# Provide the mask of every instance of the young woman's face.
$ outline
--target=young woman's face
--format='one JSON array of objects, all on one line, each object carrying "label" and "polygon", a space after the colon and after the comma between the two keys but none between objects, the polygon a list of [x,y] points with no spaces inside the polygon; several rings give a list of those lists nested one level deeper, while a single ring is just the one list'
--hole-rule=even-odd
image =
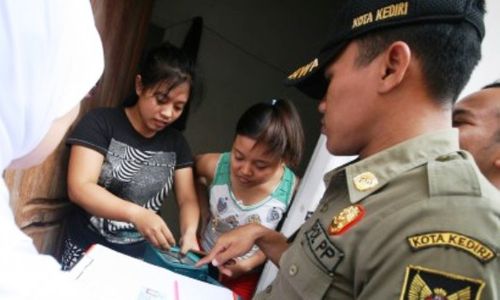
[{"label": "young woman's face", "polygon": [[269,153],[267,147],[261,144],[255,145],[256,141],[248,137],[240,135],[236,135],[231,152],[231,173],[233,180],[236,180],[241,186],[252,187],[266,182],[269,180],[278,172],[282,165],[282,160],[274,155]]},{"label": "young woman's face", "polygon": [[138,87],[136,83],[136,91],[139,98],[137,103],[137,107],[141,118],[142,126],[141,133],[147,136],[151,136],[167,127],[180,117],[189,98],[191,86],[189,82],[184,82],[169,90],[169,86],[166,84],[159,84],[151,88],[143,88],[141,83]]}]

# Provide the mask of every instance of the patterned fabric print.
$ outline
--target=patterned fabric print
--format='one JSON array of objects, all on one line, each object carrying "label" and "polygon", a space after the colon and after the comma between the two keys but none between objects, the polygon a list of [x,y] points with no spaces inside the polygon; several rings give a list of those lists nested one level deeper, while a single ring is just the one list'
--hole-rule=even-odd
[{"label": "patterned fabric print", "polygon": [[230,229],[233,229],[239,226],[239,221],[236,215],[232,215],[224,219],[222,222],[227,224],[230,225]]},{"label": "patterned fabric print", "polygon": [[274,207],[270,209],[267,215],[266,220],[269,223],[273,223],[278,221],[281,220],[283,214],[281,210],[276,207]]},{"label": "patterned fabric print", "polygon": [[65,240],[64,247],[64,251],[61,260],[61,269],[64,271],[69,271],[80,259],[83,255],[84,253],[84,249],[80,248],[72,242],[73,241],[69,238]]},{"label": "patterned fabric print", "polygon": [[[98,183],[112,193],[123,199],[127,199],[154,211],[158,211],[172,186],[176,159],[174,152],[163,152],[141,151],[125,144],[112,139],[100,176]],[[143,240],[142,236],[131,223],[112,220],[91,216],[90,222],[96,231],[106,238],[110,242],[121,244],[127,244]]]},{"label": "patterned fabric print", "polygon": [[219,213],[223,213],[227,210],[228,204],[227,205],[228,198],[226,197],[219,197],[217,205],[217,209]]},{"label": "patterned fabric print", "polygon": [[248,217],[247,216],[246,223],[248,224],[253,223],[257,224],[261,224],[262,223],[261,220],[260,216],[257,214],[253,214]]},{"label": "patterned fabric print", "polygon": [[146,161],[150,159],[154,153],[150,151],[141,151],[127,146],[125,151],[126,151],[125,157],[113,170],[113,177],[118,179],[124,182],[130,182],[134,174],[135,174],[141,169],[141,165]]}]

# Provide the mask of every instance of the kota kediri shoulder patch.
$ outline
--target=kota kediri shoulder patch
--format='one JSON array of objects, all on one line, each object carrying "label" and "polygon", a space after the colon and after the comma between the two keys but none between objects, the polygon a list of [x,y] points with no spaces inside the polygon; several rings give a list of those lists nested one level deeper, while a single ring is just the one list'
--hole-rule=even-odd
[{"label": "kota kediri shoulder patch", "polygon": [[471,255],[477,259],[482,263],[487,263],[496,257],[495,251],[485,244],[471,237],[459,233],[451,232],[428,232],[407,237],[407,240],[412,250],[420,250],[432,247],[450,247],[458,249]]}]

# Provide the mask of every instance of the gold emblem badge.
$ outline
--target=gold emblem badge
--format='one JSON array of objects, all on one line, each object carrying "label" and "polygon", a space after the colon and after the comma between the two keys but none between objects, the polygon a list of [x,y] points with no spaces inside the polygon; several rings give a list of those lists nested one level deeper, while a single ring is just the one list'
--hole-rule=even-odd
[{"label": "gold emblem badge", "polygon": [[400,300],[442,299],[471,300],[479,300],[481,297],[481,293],[485,283],[481,280],[469,278],[459,275],[411,265],[407,267],[406,276]]},{"label": "gold emblem badge", "polygon": [[378,185],[378,180],[376,176],[372,173],[370,172],[364,172],[354,177],[353,180],[355,187],[360,191],[364,191],[372,188]]},{"label": "gold emblem badge", "polygon": [[332,235],[340,234],[344,232],[349,228],[360,220],[361,220],[365,213],[363,206],[359,205],[353,205],[355,206],[350,206],[342,210],[338,215],[333,217],[332,221],[329,227],[329,234]]}]

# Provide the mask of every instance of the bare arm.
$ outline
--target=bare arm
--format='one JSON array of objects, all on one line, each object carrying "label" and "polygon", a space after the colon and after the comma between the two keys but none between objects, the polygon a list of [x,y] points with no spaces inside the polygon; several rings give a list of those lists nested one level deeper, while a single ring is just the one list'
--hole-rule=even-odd
[{"label": "bare arm", "polygon": [[208,222],[210,216],[209,199],[209,194],[208,189],[213,179],[217,162],[220,156],[220,153],[210,153],[206,154],[197,155],[195,161],[195,177],[196,192],[197,192],[200,209],[201,217],[201,234],[203,231]]},{"label": "bare arm", "polygon": [[223,265],[229,260],[238,257],[249,251],[254,244],[258,245],[265,256],[272,261],[275,265],[279,267],[279,261],[281,256],[288,247],[287,240],[285,236],[280,233],[258,224],[248,224],[234,229],[220,237],[210,253],[196,264],[201,265],[211,262],[214,266],[218,266],[221,271],[225,274],[232,273]]},{"label": "bare arm", "polygon": [[196,156],[195,161],[195,166],[196,174],[198,179],[203,185],[207,186],[212,182],[215,171],[216,166],[220,156],[220,153],[207,153],[205,154],[201,154]]},{"label": "bare arm", "polygon": [[176,197],[179,207],[181,238],[181,252],[185,253],[190,249],[199,250],[199,247],[196,236],[200,213],[197,197],[195,189],[192,168],[183,168],[175,171],[174,182]]},{"label": "bare arm", "polygon": [[97,184],[98,179],[104,159],[103,155],[96,151],[83,146],[73,145],[71,149],[68,170],[68,193],[71,201],[80,206],[92,215],[109,219],[133,223],[138,231],[147,239],[157,247],[168,248],[175,243],[173,236],[164,221],[153,211],[142,207],[130,201],[125,200],[118,197]]}]

